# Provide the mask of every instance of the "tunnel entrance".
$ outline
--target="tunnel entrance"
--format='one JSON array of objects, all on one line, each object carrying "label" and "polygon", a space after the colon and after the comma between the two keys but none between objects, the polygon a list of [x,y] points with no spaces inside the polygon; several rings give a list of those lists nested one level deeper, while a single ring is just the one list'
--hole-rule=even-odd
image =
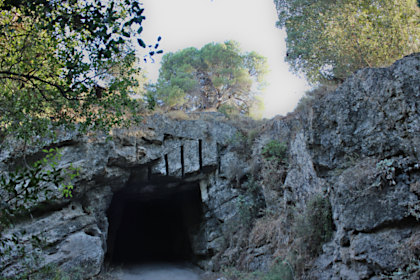
[{"label": "tunnel entrance", "polygon": [[152,262],[174,262],[187,261],[194,262],[194,256],[192,248],[193,235],[197,232],[202,219],[202,207],[199,183],[183,182],[165,182],[165,180],[159,180],[152,183],[126,187],[121,191],[115,194],[107,213],[109,221],[106,262],[111,265],[118,264],[126,264]]}]

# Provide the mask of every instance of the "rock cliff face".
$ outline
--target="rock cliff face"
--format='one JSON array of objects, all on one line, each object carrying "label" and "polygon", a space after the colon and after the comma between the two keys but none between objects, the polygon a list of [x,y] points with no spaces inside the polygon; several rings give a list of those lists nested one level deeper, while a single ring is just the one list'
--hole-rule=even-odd
[{"label": "rock cliff face", "polygon": [[[287,210],[292,205],[297,209],[305,208],[308,199],[317,193],[327,196],[331,202],[333,221],[335,229],[332,241],[324,245],[321,255],[317,258],[306,273],[308,279],[381,279],[398,272],[402,275],[409,270],[404,279],[419,278],[420,229],[419,216],[420,151],[420,54],[413,54],[397,62],[389,68],[365,69],[358,71],[337,89],[314,100],[311,105],[286,117],[272,120],[255,147],[257,151],[268,139],[289,139],[289,157],[290,163],[285,183],[274,190],[278,194],[276,208],[286,217]],[[266,251],[276,252],[269,245]]]},{"label": "rock cliff face", "polygon": [[[85,136],[74,134],[63,135],[49,146],[61,147],[62,157],[59,166],[67,166],[70,162],[81,171],[75,184],[74,199],[51,201],[37,217],[17,224],[6,236],[11,236],[14,232],[19,235],[27,256],[32,249],[30,239],[35,235],[43,241],[43,251],[38,253],[36,260],[21,257],[17,249],[1,262],[0,269],[5,277],[22,274],[28,266],[42,266],[48,264],[54,264],[69,272],[76,270],[85,278],[98,274],[106,262],[112,262],[116,239],[127,239],[129,235],[118,238],[118,230],[123,218],[124,204],[137,204],[164,201],[169,202],[178,196],[189,197],[188,189],[195,189],[199,196],[195,201],[185,201],[180,209],[174,208],[167,210],[185,212],[191,210],[185,205],[198,204],[192,211],[202,212],[195,216],[187,213],[180,221],[191,220],[183,238],[190,239],[183,245],[192,247],[182,256],[207,268],[212,267],[211,258],[222,250],[223,244],[221,229],[224,220],[235,214],[235,200],[238,195],[236,190],[230,188],[226,165],[243,161],[239,156],[226,150],[227,144],[237,131],[234,127],[218,121],[217,117],[204,117],[210,120],[177,121],[157,116],[149,118],[141,127],[125,130],[114,131],[112,140],[97,135]],[[21,161],[23,157],[30,158],[39,157],[42,147],[33,147],[28,150],[22,151],[17,148],[2,151],[1,160],[3,170]],[[171,237],[181,225],[174,225],[172,229],[159,227],[157,220],[155,225],[166,235],[159,242]],[[146,213],[154,218],[156,213]],[[161,223],[170,223],[167,219]],[[169,253],[163,249],[163,254]]]},{"label": "rock cliff face", "polygon": [[360,70],[334,92],[323,97],[314,104],[311,116],[308,120],[307,143],[312,155],[312,160],[318,176],[324,179],[329,193],[336,232],[332,241],[324,247],[324,252],[316,262],[312,273],[321,279],[365,279],[406,269],[412,264],[416,266],[417,274],[413,278],[419,277],[420,229],[419,216],[420,151],[420,54],[414,54],[397,62],[389,68]]},{"label": "rock cliff face", "polygon": [[[17,249],[0,262],[1,275],[7,277],[21,273],[29,266],[40,267],[51,262],[68,271],[79,270],[82,279],[97,275],[108,264],[122,257],[118,250],[130,236],[121,234],[121,228],[137,231],[136,227],[130,228],[124,217],[132,215],[126,209],[147,212],[156,208],[137,208],[141,205],[164,205],[166,213],[179,213],[182,232],[177,232],[169,220],[146,225],[158,229],[147,234],[158,235],[162,232],[177,237],[167,247],[183,244],[189,249],[175,248],[169,254],[174,257],[175,251],[206,269],[217,270],[223,265],[239,265],[248,269],[266,269],[275,258],[286,256],[294,234],[287,224],[291,211],[304,211],[311,197],[318,194],[330,201],[334,228],[332,240],[322,246],[322,250],[303,271],[301,278],[314,279],[380,279],[394,273],[408,271],[407,277],[418,277],[420,250],[420,54],[414,54],[403,59],[388,68],[360,70],[337,89],[314,100],[311,105],[286,117],[276,118],[258,126],[258,136],[251,146],[236,147],[240,131],[217,114],[209,114],[188,120],[173,120],[160,116],[149,117],[141,126],[127,130],[115,130],[111,139],[96,135],[63,134],[57,141],[46,146],[61,147],[62,157],[59,165],[66,166],[70,163],[80,168],[73,199],[52,201],[30,219],[21,221],[5,234],[19,233],[25,251],[31,251],[30,236],[35,235],[42,239],[44,250],[37,252],[37,259],[22,258]],[[241,205],[249,206],[244,185],[247,178],[256,180],[259,188],[255,191],[261,198],[264,206],[276,219],[272,219],[270,230],[263,226],[265,217],[253,222],[249,236],[242,236],[235,229],[241,221]],[[261,155],[264,145],[272,139],[286,142],[288,146],[287,167],[276,165],[269,168]],[[7,170],[26,158],[38,158],[43,147],[33,147],[22,151],[17,145],[0,153],[0,170]],[[132,218],[147,221],[147,216],[143,215]],[[157,250],[168,253],[156,244]],[[246,243],[241,243],[240,238],[247,238]]]}]

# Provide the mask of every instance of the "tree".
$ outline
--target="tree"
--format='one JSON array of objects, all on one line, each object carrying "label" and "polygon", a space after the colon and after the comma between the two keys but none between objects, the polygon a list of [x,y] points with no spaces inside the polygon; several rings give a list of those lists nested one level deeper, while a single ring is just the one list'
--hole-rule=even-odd
[{"label": "tree", "polygon": [[[55,126],[71,128],[78,122],[80,130],[94,128],[107,130],[114,125],[126,125],[131,121],[123,116],[128,111],[135,115],[137,111],[137,103],[129,97],[136,83],[135,77],[139,70],[137,65],[133,40],[142,47],[147,47],[140,37],[142,31],[143,9],[137,0],[94,0],[90,1],[74,0],[53,1],[49,0],[0,0],[0,132],[4,135],[12,134],[27,140],[36,135],[46,135],[53,131]],[[151,55],[159,52],[157,43],[151,50]],[[123,73],[114,69],[124,69]]]},{"label": "tree", "polygon": [[254,52],[242,53],[237,42],[229,41],[224,43],[209,43],[200,49],[192,48],[187,48],[174,53],[169,53],[163,56],[158,82],[155,86],[153,94],[149,94],[148,98],[155,97],[168,107],[189,110],[218,109],[222,106],[230,106],[243,113],[248,113],[255,100],[255,95],[264,85],[264,76],[267,71],[266,58]]},{"label": "tree", "polygon": [[[146,43],[139,37],[142,31],[143,11],[138,0],[30,0],[0,0],[0,148],[4,148],[3,137],[10,135],[23,139],[25,143],[34,141],[34,136],[53,136],[55,128],[74,128],[77,123],[80,130],[97,129],[107,130],[116,125],[130,125],[131,119],[123,116],[129,112],[136,116],[138,104],[131,96],[138,88],[139,69],[136,65],[135,43],[146,49]],[[59,166],[60,151],[56,148],[37,153],[42,159],[35,162],[30,162],[0,173],[0,259],[5,260],[4,255],[25,258],[37,251],[32,249],[28,252],[20,250],[27,245],[18,235],[8,236],[3,234],[18,218],[29,217],[31,213],[48,201],[62,197],[72,197],[72,180],[79,174],[76,168]],[[149,56],[162,52],[158,43],[149,46]],[[40,236],[32,236],[33,246],[39,247]]]},{"label": "tree", "polygon": [[411,53],[420,51],[420,10],[416,5],[416,0],[292,0],[274,0],[279,16],[278,26],[285,29],[287,33],[287,54],[286,61],[289,62],[293,71],[303,73],[311,83],[324,82],[341,82],[353,72],[364,67],[379,67],[388,65],[400,58]]}]

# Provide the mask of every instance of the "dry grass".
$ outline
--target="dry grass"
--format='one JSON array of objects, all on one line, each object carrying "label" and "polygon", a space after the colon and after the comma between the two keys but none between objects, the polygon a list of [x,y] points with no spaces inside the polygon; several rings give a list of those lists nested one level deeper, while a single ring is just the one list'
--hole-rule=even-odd
[{"label": "dry grass", "polygon": [[165,113],[165,115],[171,119],[176,120],[190,120],[191,118],[187,113],[181,110],[173,110]]},{"label": "dry grass", "polygon": [[269,245],[272,250],[272,258],[284,258],[289,252],[291,246],[290,246],[293,241],[291,237],[290,230],[291,226],[287,224],[284,217],[277,215],[275,216],[266,216],[257,220],[249,236],[249,246],[251,247],[258,248],[265,245]]},{"label": "dry grass", "polygon": [[338,85],[331,85],[325,84],[327,85],[321,85],[317,87],[306,92],[304,96],[300,99],[295,109],[290,115],[294,115],[300,112],[306,111],[309,107],[310,108],[315,101],[318,100],[327,94],[337,89]]}]

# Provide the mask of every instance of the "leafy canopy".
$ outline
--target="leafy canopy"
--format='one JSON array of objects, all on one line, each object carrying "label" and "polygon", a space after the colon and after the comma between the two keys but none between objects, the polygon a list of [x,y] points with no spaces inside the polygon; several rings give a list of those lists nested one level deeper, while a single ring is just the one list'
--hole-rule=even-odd
[{"label": "leafy canopy", "polygon": [[389,65],[397,59],[414,52],[420,51],[420,10],[415,0],[293,0],[274,0],[277,8],[279,20],[277,25],[287,31],[287,54],[286,61],[290,63],[292,70],[304,73],[310,82],[341,82],[353,72],[364,67],[377,67]]},{"label": "leafy canopy", "polygon": [[[0,0],[0,132],[4,135],[13,134],[26,140],[36,135],[51,134],[52,128],[60,126],[73,127],[75,123],[79,123],[82,130],[94,128],[107,130],[114,125],[126,125],[130,121],[123,116],[128,112],[136,116],[137,103],[130,98],[136,83],[135,77],[140,69],[136,67],[135,44],[145,47],[147,46],[139,36],[142,32],[143,10],[138,0],[63,0],[59,1],[49,0]],[[157,43],[150,55],[159,52]]]},{"label": "leafy canopy", "polygon": [[224,43],[209,43],[200,49],[192,48],[187,48],[174,53],[169,53],[163,56],[158,82],[154,87],[154,91],[148,94],[148,101],[158,100],[167,107],[188,110],[218,109],[222,106],[229,106],[243,113],[248,113],[255,100],[255,94],[264,87],[264,76],[267,72],[267,63],[265,58],[254,52],[242,53],[237,42],[228,41]]},{"label": "leafy canopy", "polygon": [[[80,130],[97,129],[109,130],[112,126],[130,125],[131,116],[125,117],[128,112],[135,118],[139,104],[129,96],[138,89],[137,79],[142,76],[136,63],[135,44],[146,49],[146,45],[140,37],[142,30],[143,10],[138,0],[0,0],[0,148],[4,147],[3,138],[10,135],[23,139],[25,144],[34,140],[36,136],[53,136],[56,127],[74,128],[77,123]],[[78,169],[59,166],[60,154],[59,149],[43,150],[43,157],[34,163],[0,174],[0,260],[5,256],[24,257],[36,251],[26,252],[19,249],[25,246],[25,241],[16,235],[6,236],[2,234],[6,228],[12,227],[16,219],[27,216],[47,202],[62,197],[71,197],[73,189],[72,181],[78,174]],[[158,43],[149,46],[149,56],[162,52]],[[34,241],[39,241],[40,236],[32,235]]]}]

